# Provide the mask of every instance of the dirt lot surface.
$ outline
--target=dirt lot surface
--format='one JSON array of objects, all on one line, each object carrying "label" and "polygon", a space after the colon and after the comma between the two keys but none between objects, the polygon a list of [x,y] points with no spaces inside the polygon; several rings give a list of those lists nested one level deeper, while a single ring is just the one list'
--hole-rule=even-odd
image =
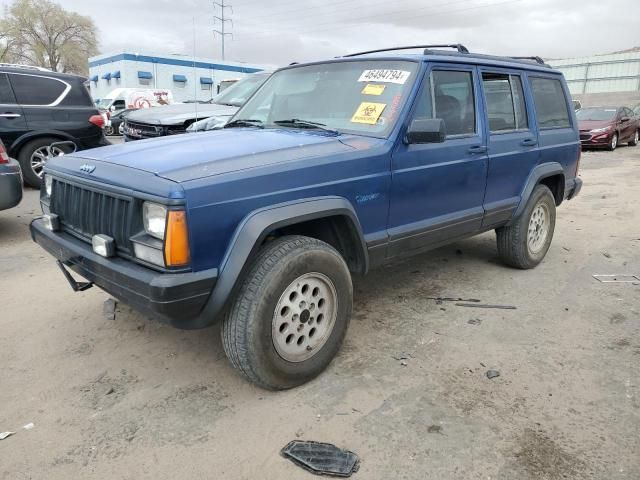
[{"label": "dirt lot surface", "polygon": [[[0,477],[10,479],[300,479],[313,477],[280,456],[278,451],[294,438],[331,442],[355,452],[362,458],[359,479],[640,479],[640,285],[599,283],[591,274],[640,273],[640,148],[621,147],[616,151],[583,154],[581,175],[585,183],[581,196],[559,208],[555,238],[545,261],[531,272],[505,268],[497,259],[494,234],[485,234],[372,272],[367,278],[355,280],[354,316],[343,349],[327,371],[313,382],[289,392],[273,393],[257,389],[235,373],[224,356],[217,328],[186,332],[158,324],[119,304],[114,321],[104,317],[103,304],[109,297],[96,288],[73,294],[50,257],[31,242],[26,225],[39,211],[36,192],[28,191],[21,207],[0,213],[0,431],[17,431],[0,443]],[[481,310],[428,299],[439,296],[476,298],[488,303],[515,305],[517,310]],[[491,380],[485,375],[488,369],[499,370],[500,376]],[[21,428],[32,421],[34,429]]]}]

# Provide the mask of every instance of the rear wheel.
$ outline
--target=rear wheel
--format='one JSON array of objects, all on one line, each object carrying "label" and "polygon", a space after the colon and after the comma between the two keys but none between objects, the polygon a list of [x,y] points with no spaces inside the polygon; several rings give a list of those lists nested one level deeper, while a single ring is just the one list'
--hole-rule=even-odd
[{"label": "rear wheel", "polygon": [[619,134],[615,133],[609,142],[608,146],[608,150],[612,151],[616,149],[618,144],[618,135]]},{"label": "rear wheel", "polygon": [[507,265],[522,269],[528,269],[533,268],[539,264],[545,256],[550,246],[554,232],[556,214],[554,197],[548,187],[544,185],[538,185],[534,190],[523,212],[511,225],[496,229],[498,252],[501,258]]},{"label": "rear wheel", "polygon": [[348,327],[352,306],[352,285],[349,270],[342,256],[331,246],[316,239],[300,236],[287,236],[270,242],[260,251],[236,296],[222,325],[222,338],[225,351],[232,364],[247,378],[261,387],[273,390],[288,389],[304,383],[315,377],[327,367],[340,348]]},{"label": "rear wheel", "polygon": [[629,146],[636,146],[640,140],[640,130],[636,130],[634,134],[634,135],[633,139],[629,142]]},{"label": "rear wheel", "polygon": [[[39,188],[41,183],[44,168],[49,156],[48,148],[52,143],[59,142],[59,139],[48,137],[41,137],[33,140],[24,145],[18,154],[18,160],[21,166],[23,176],[26,184],[34,188]],[[60,148],[54,147],[50,150],[53,155],[58,155],[65,152]]]}]

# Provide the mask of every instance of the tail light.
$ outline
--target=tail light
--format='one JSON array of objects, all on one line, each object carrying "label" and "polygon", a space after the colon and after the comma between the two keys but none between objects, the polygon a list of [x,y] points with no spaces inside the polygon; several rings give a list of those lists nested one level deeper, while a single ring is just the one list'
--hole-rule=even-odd
[{"label": "tail light", "polygon": [[5,164],[9,163],[9,157],[7,152],[3,144],[0,141],[0,164]]},{"label": "tail light", "polygon": [[101,128],[103,128],[105,124],[105,123],[104,119],[102,115],[93,115],[89,118],[89,122]]}]

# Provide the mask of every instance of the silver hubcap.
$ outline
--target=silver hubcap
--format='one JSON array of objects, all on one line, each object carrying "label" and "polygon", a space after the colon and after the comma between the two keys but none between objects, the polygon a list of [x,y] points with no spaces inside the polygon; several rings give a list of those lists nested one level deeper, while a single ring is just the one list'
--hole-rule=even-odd
[{"label": "silver hubcap", "polygon": [[634,143],[638,143],[640,139],[640,136],[638,131],[636,131],[634,137]]},{"label": "silver hubcap", "polygon": [[314,356],[326,342],[332,331],[336,320],[338,304],[336,290],[331,280],[326,276],[320,273],[312,272],[299,277],[288,286],[280,297],[275,309],[272,322],[272,335],[274,346],[278,354],[285,360],[291,362],[302,362]]},{"label": "silver hubcap", "polygon": [[[30,163],[32,171],[39,177],[41,178],[43,174],[43,169],[48,159],[49,154],[47,150],[48,146],[44,146],[39,148],[34,151],[31,157]],[[62,150],[56,147],[52,147],[50,148],[52,156],[56,156],[64,153]]]},{"label": "silver hubcap", "polygon": [[618,137],[616,136],[618,135],[614,135],[612,139],[612,144],[611,142],[612,148],[616,148],[617,144]]},{"label": "silver hubcap", "polygon": [[528,242],[527,242],[530,253],[535,254],[539,253],[542,249],[545,243],[549,229],[549,220],[550,216],[547,206],[541,203],[534,208],[534,209],[530,219],[528,230]]}]

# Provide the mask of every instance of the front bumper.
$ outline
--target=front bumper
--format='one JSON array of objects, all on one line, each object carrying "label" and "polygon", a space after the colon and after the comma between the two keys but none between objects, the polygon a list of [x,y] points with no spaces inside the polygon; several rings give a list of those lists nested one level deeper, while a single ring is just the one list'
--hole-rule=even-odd
[{"label": "front bumper", "polygon": [[196,322],[216,283],[218,275],[217,269],[194,272],[171,274],[159,273],[122,258],[105,258],[94,253],[90,245],[68,234],[60,232],[53,232],[45,228],[41,219],[36,219],[31,224],[30,230],[34,241],[66,266],[121,301],[146,314],[179,328],[190,328]]},{"label": "front bumper", "polygon": [[581,132],[580,137],[581,145],[584,147],[591,147],[595,148],[602,147],[608,147],[614,132],[605,132],[596,134],[592,134],[589,132]]},{"label": "front bumper", "polygon": [[20,167],[17,161],[10,159],[8,164],[0,164],[0,211],[14,207],[20,203],[23,193],[22,187],[23,181]]}]

